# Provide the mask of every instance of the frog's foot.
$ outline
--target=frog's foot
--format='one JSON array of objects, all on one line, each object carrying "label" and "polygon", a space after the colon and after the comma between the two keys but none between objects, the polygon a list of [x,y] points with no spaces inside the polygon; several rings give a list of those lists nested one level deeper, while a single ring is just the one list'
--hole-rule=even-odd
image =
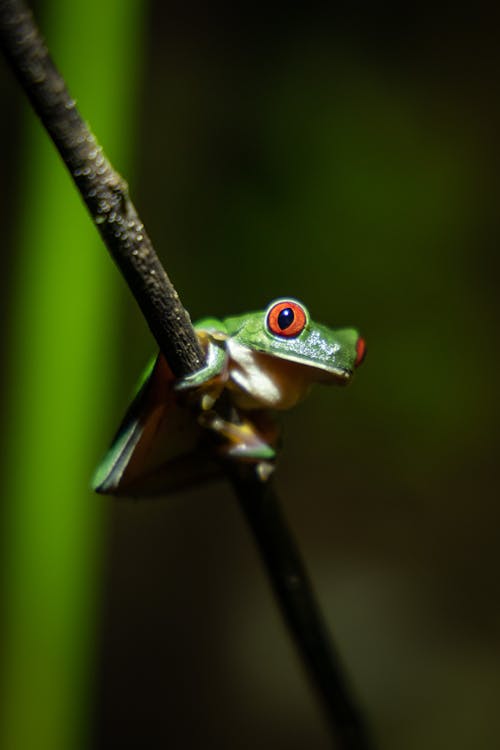
[{"label": "frog's foot", "polygon": [[216,381],[207,385],[206,390],[203,386],[199,403],[200,409],[204,412],[211,410],[215,403],[218,399],[224,389],[224,382]]},{"label": "frog's foot", "polygon": [[256,466],[256,471],[257,475],[261,482],[266,482],[270,477],[273,473],[275,469],[275,465],[273,462],[265,461],[260,461]]},{"label": "frog's foot", "polygon": [[275,450],[263,437],[254,423],[248,419],[239,415],[238,421],[231,421],[223,418],[214,411],[201,412],[198,418],[199,423],[204,427],[215,432],[223,441],[216,451],[224,458],[239,461],[246,461],[258,463],[263,462],[272,462],[275,458]]}]

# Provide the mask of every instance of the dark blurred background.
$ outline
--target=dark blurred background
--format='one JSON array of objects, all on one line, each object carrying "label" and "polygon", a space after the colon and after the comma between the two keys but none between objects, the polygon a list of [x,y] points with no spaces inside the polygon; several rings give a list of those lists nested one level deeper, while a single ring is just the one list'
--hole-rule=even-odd
[{"label": "dark blurred background", "polygon": [[[293,295],[306,302],[314,319],[335,326],[356,325],[368,341],[368,357],[349,389],[320,389],[285,419],[285,446],[276,477],[282,501],[350,678],[381,749],[491,748],[500,745],[500,619],[497,396],[499,306],[498,135],[500,131],[498,14],[423,4],[339,4],[325,12],[313,7],[234,7],[223,12],[203,3],[154,2],[147,11],[135,114],[134,166],[127,175],[134,200],[170,275],[193,319],[206,314],[222,316],[265,307],[274,296]],[[99,748],[328,748],[329,742],[323,718],[280,619],[248,529],[229,488],[218,484],[155,501],[129,502],[98,498],[100,518],[94,592],[95,626],[89,658],[88,746]],[[107,413],[96,416],[89,473],[121,417],[134,382],[155,345],[131,297],[121,283],[112,346],[116,367],[99,375],[109,393]],[[3,144],[0,195],[3,254],[0,297],[4,322],[10,321],[16,248],[14,223],[22,215],[23,187],[18,175],[21,118],[30,116],[7,69],[0,68]],[[8,358],[9,336],[3,336],[3,353]]]}]

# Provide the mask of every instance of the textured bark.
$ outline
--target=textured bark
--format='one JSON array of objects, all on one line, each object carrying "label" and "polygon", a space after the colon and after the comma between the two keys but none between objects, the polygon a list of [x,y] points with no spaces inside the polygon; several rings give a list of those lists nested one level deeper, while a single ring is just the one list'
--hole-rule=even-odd
[{"label": "textured bark", "polygon": [[92,133],[82,118],[35,25],[31,13],[20,1],[2,0],[0,4],[0,41],[15,73],[74,180],[104,242],[130,287],[159,346],[176,377],[198,370],[203,362],[203,355],[189,318],[154,249],[150,239],[129,197],[127,184],[112,167]]}]

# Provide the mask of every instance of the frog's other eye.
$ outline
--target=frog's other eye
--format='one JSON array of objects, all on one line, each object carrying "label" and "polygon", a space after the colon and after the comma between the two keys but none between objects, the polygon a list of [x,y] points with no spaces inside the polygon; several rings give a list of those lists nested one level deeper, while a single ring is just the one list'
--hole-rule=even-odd
[{"label": "frog's other eye", "polygon": [[273,334],[285,337],[296,337],[304,330],[307,320],[306,314],[301,305],[294,301],[280,301],[269,310],[266,321],[269,331]]},{"label": "frog's other eye", "polygon": [[356,354],[355,367],[357,367],[361,364],[364,359],[366,352],[366,343],[363,338],[359,337],[356,344]]}]

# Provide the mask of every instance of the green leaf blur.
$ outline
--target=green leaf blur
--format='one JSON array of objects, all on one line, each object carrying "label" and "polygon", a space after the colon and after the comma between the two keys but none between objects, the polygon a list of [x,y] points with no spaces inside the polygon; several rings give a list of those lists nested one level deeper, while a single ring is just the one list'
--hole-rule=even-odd
[{"label": "green leaf blur", "polygon": [[[2,474],[6,501],[4,540],[5,590],[3,697],[0,744],[4,750],[63,750],[88,747],[89,687],[93,680],[95,614],[102,520],[100,505],[87,489],[111,398],[108,378],[115,367],[118,276],[51,142],[26,104],[23,113],[22,176],[16,209],[18,224],[11,304],[13,324],[9,344],[8,391]],[[138,0],[74,3],[55,0],[44,4],[39,22],[54,56],[83,112],[118,168],[129,174],[143,5]]]}]

